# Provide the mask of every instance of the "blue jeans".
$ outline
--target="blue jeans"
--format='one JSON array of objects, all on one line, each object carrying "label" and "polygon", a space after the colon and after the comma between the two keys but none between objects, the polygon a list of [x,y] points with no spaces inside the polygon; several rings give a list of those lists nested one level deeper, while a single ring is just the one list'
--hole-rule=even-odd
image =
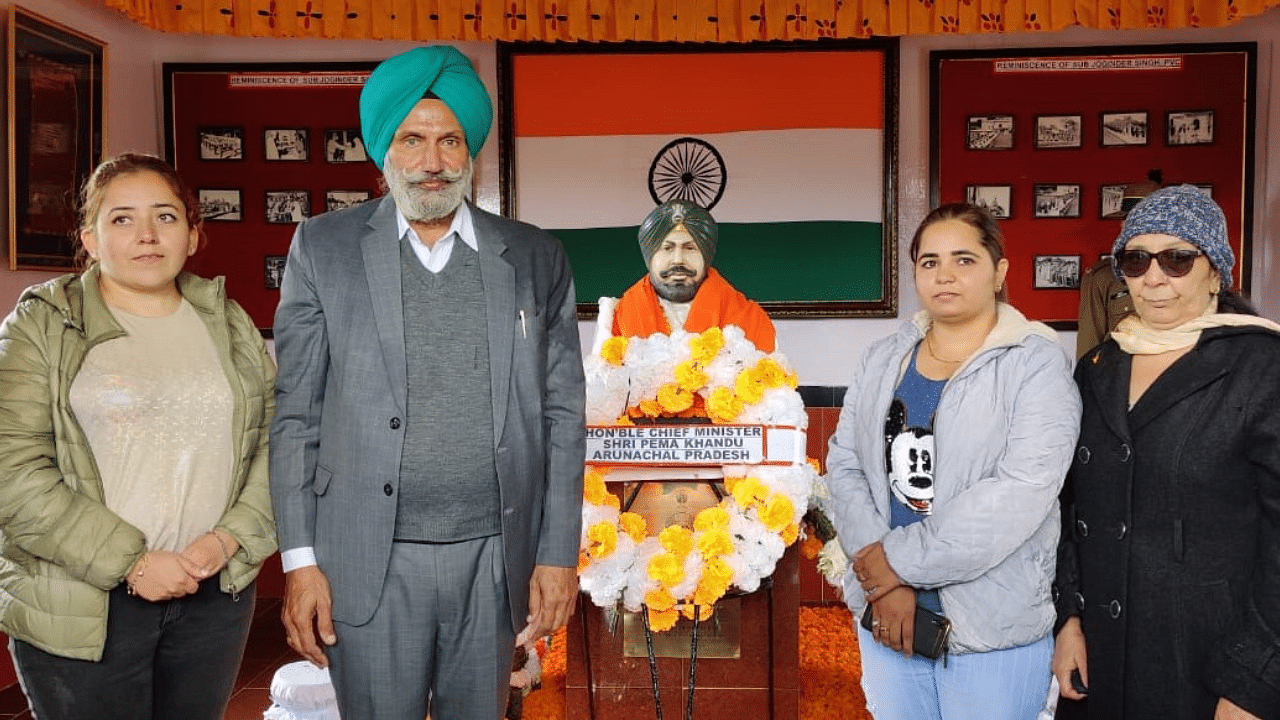
[{"label": "blue jeans", "polygon": [[219,590],[217,577],[202,581],[196,593],[175,600],[153,603],[129,594],[123,584],[110,592],[104,653],[101,662],[72,659],[51,654],[22,641],[11,640],[10,648],[21,684],[37,720],[221,720],[230,699],[253,617],[256,585],[252,584],[235,600]]},{"label": "blue jeans", "polygon": [[908,658],[876,642],[870,633],[858,626],[858,636],[862,665],[862,684],[869,709],[876,720],[1034,720],[1046,701],[1051,679],[1052,637],[1048,636],[1026,646],[996,651],[948,656],[945,666],[942,657],[935,661],[918,656]]}]

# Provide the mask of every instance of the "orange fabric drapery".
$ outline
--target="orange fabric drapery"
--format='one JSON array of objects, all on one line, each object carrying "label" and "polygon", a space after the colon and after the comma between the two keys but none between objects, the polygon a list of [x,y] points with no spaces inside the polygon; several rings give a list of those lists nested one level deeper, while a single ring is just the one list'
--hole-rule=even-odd
[{"label": "orange fabric drapery", "polygon": [[1280,5],[1280,0],[103,0],[107,6],[121,11],[136,22],[163,31],[215,35],[440,41],[466,40],[657,41],[739,42],[757,40],[797,40],[948,33],[971,34],[1058,30],[1073,25],[1103,29],[1222,27]]}]

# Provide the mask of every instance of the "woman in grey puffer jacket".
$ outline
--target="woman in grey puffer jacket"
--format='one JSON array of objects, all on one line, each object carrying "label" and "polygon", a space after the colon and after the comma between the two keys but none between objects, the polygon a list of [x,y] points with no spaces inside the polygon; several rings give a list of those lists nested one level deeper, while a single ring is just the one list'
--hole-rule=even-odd
[{"label": "woman in grey puffer jacket", "polygon": [[[1081,406],[1068,357],[1047,325],[1031,322],[1002,299],[1008,265],[996,221],[982,208],[958,203],[935,209],[923,222],[911,244],[917,292],[925,309],[893,335],[868,349],[849,388],[827,459],[835,527],[852,562],[844,584],[846,602],[858,618],[869,611],[871,631],[859,628],[864,687],[870,709],[879,720],[962,717],[1025,720],[1034,716],[1049,694],[1054,610],[1050,595],[1060,523],[1058,496],[1078,431]],[[944,616],[952,625],[945,656],[936,661],[912,653],[918,608]]]}]

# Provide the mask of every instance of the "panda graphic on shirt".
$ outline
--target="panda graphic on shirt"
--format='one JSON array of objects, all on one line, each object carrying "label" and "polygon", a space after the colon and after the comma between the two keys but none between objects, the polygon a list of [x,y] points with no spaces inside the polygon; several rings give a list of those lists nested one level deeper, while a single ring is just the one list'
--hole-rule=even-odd
[{"label": "panda graphic on shirt", "polygon": [[903,509],[917,516],[924,517],[932,514],[934,497],[934,481],[935,453],[934,436],[932,427],[909,426],[906,421],[906,406],[896,397],[891,404],[885,426],[885,444],[886,466],[891,492]]}]

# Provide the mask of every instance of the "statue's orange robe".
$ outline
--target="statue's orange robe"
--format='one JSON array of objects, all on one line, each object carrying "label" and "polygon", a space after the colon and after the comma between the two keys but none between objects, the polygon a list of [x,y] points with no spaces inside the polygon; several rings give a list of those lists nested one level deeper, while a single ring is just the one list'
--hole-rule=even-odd
[{"label": "statue's orange robe", "polygon": [[[731,324],[742,328],[746,336],[763,352],[770,353],[775,350],[776,336],[774,327],[767,313],[757,304],[732,287],[714,268],[710,268],[704,281],[700,286],[693,300],[683,329],[688,332],[699,333],[711,327],[721,327]],[[646,274],[625,292],[616,306],[612,331],[615,336],[646,337],[655,333],[669,334],[671,330],[650,279]]]}]

